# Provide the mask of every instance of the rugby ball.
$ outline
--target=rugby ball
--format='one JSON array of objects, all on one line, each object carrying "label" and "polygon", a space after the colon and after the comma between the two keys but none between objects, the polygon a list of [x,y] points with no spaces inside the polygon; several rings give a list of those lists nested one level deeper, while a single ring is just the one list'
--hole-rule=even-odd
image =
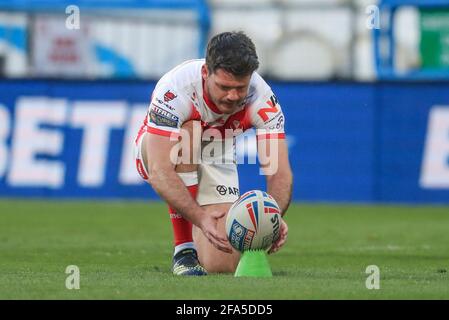
[{"label": "rugby ball", "polygon": [[226,234],[231,245],[237,250],[241,252],[248,250],[264,250],[269,249],[274,242],[280,237],[280,229],[281,215],[279,207],[274,198],[265,192],[258,190],[253,190],[245,193],[232,205],[227,214],[226,221]]}]

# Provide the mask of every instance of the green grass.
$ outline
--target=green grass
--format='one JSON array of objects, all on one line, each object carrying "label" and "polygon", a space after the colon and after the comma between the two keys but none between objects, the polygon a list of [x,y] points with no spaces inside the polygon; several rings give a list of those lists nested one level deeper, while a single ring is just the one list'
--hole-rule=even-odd
[{"label": "green grass", "polygon": [[[231,275],[213,275],[197,278],[174,277],[170,272],[172,247],[171,227],[165,205],[160,203],[130,202],[89,202],[0,200],[0,299],[271,299],[449,299],[449,211],[447,207],[423,207],[344,205],[292,205],[286,219],[289,225],[289,238],[285,247],[269,258],[274,276],[270,278],[235,278]],[[65,286],[67,265],[78,265],[81,275],[81,290],[68,290]],[[367,265],[377,265],[380,269],[380,290],[368,290],[365,286]]]}]

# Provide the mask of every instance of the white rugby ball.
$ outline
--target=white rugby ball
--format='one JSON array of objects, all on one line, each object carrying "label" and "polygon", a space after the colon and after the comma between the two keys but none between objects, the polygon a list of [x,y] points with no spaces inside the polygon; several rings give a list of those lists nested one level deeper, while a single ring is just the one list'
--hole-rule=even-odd
[{"label": "white rugby ball", "polygon": [[237,250],[241,252],[248,250],[264,250],[269,249],[274,242],[280,237],[280,230],[281,216],[279,207],[273,197],[263,191],[257,190],[251,190],[242,195],[231,207],[227,213],[226,224],[226,234],[231,245]]}]

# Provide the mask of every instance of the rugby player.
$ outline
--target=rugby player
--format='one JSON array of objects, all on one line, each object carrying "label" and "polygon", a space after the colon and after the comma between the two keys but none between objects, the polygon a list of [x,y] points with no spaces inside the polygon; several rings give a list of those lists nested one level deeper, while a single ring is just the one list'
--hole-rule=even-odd
[{"label": "rugby player", "polygon": [[[234,272],[239,261],[239,253],[231,248],[225,234],[226,213],[232,204],[239,196],[239,186],[237,168],[235,160],[235,136],[251,128],[256,128],[259,158],[262,153],[275,163],[275,170],[271,170],[273,162],[260,162],[266,174],[267,192],[275,198],[284,217],[291,199],[292,179],[284,130],[285,119],[276,97],[269,86],[256,71],[259,65],[256,49],[250,38],[241,32],[225,32],[215,36],[209,41],[205,59],[189,60],[169,71],[158,82],[153,92],[147,114],[135,141],[135,159],[138,172],[168,204],[174,236],[173,274],[178,275],[204,275],[208,273]],[[288,225],[281,218],[280,236],[267,253],[273,253],[280,249],[287,240]],[[202,151],[207,149],[213,151],[205,162]],[[180,144],[186,146],[178,150]]]}]

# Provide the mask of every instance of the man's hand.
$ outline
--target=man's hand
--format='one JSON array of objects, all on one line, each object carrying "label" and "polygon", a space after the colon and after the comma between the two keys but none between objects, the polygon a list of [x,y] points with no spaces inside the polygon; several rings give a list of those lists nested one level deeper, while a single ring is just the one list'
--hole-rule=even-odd
[{"label": "man's hand", "polygon": [[210,242],[218,249],[224,252],[228,253],[232,253],[232,249],[226,236],[220,234],[217,228],[218,220],[222,218],[226,215],[226,212],[217,211],[213,211],[203,215],[200,222],[199,221],[199,226],[203,233]]},{"label": "man's hand", "polygon": [[287,239],[288,231],[288,227],[285,221],[281,218],[280,230],[280,234],[279,238],[272,246],[268,252],[268,254],[271,254],[277,252],[285,243]]}]

